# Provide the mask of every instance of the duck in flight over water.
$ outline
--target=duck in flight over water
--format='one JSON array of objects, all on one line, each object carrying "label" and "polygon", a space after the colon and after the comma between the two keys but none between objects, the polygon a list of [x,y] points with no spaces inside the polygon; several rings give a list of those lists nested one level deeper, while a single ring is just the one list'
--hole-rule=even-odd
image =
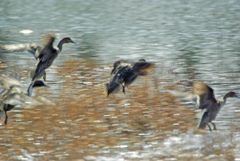
[{"label": "duck in flight over water", "polygon": [[39,45],[35,43],[15,44],[7,44],[9,45],[0,44],[0,48],[14,52],[20,52],[26,50],[32,54],[35,58],[39,60],[37,67],[37,68],[30,73],[30,77],[32,78],[32,81],[40,78],[43,77],[45,81],[46,74],[45,69],[46,69],[51,66],[53,62],[60,52],[61,52],[63,44],[66,43],[76,43],[70,39],[72,38],[67,37],[63,38],[56,47],[53,47],[53,43],[55,39],[55,36],[50,33],[46,33],[48,34],[44,34],[41,40],[41,45]]},{"label": "duck in flight over water", "polygon": [[76,43],[70,39],[72,38],[67,37],[63,38],[59,43],[57,46],[58,47],[53,47],[53,43],[56,37],[51,34],[47,34],[45,37],[45,43],[44,47],[41,51],[38,57],[39,61],[36,68],[33,73],[32,76],[32,81],[33,81],[43,75],[45,79],[45,70],[51,66],[53,62],[61,51],[64,43]]},{"label": "duck in flight over water", "polygon": [[[23,104],[25,102],[27,102],[32,99],[31,98],[33,90],[36,87],[43,87],[41,86],[50,87],[39,80],[32,82],[29,86],[27,90],[27,93],[24,93],[21,88],[20,83],[16,79],[8,77],[5,77],[1,76],[1,85],[2,83],[5,88],[4,89],[0,94],[0,101],[1,99],[0,105],[1,105],[3,110],[0,110],[0,118],[5,112],[5,119],[4,123],[7,124],[8,118],[7,111],[9,111],[15,107],[15,106]],[[6,88],[6,87],[8,87],[10,88]],[[7,80],[8,82],[5,81]]]},{"label": "duck in flight over water", "polygon": [[212,131],[212,129],[209,124],[210,122],[213,126],[213,129],[217,131],[215,123],[212,122],[216,117],[219,112],[224,105],[225,105],[227,98],[232,97],[238,97],[240,96],[236,93],[232,91],[227,92],[221,99],[216,99],[214,94],[214,90],[211,87],[204,83],[200,82],[194,82],[190,84],[192,85],[191,89],[193,93],[190,94],[185,92],[172,91],[168,91],[172,94],[176,96],[183,96],[189,99],[189,98],[193,100],[198,108],[201,109],[205,110],[203,114],[200,122],[198,128],[200,129],[204,129],[207,125],[210,131]]},{"label": "duck in flight over water", "polygon": [[0,48],[5,49],[3,50],[8,50],[14,52],[21,52],[26,50],[27,51],[32,54],[35,58],[36,59],[38,59],[38,57],[40,53],[43,48],[39,45],[35,43],[26,43],[22,44],[11,44],[3,45],[5,44],[0,44]]},{"label": "duck in flight over water", "polygon": [[122,60],[116,61],[113,65],[113,69],[111,72],[112,77],[111,78],[109,82],[110,83],[106,83],[107,91],[107,95],[117,92],[121,89],[119,88],[122,87],[122,90],[125,95],[125,87],[129,86],[139,75],[141,76],[145,75],[154,70],[154,64],[149,62],[146,62],[145,59],[141,59],[136,62],[134,62],[127,60]]}]

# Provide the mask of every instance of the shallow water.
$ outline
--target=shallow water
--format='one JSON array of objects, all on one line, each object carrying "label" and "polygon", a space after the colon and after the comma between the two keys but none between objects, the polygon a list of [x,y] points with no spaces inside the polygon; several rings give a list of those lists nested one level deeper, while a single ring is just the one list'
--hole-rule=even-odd
[{"label": "shallow water", "polygon": [[[215,121],[219,131],[197,130],[197,125],[201,116],[201,111],[197,110],[192,103],[179,100],[166,93],[166,90],[174,88],[184,90],[187,80],[199,80],[209,84],[215,91],[216,96],[219,97],[230,90],[239,91],[240,87],[239,80],[239,45],[240,39],[239,20],[240,4],[238,0],[224,1],[203,1],[199,0],[189,1],[184,0],[178,1],[171,0],[165,2],[156,0],[148,1],[98,1],[56,0],[42,2],[25,0],[21,1],[8,0],[10,1],[0,1],[0,44],[13,44],[34,42],[39,43],[43,32],[55,31],[57,37],[56,44],[62,37],[69,36],[78,44],[65,44],[62,52],[47,71],[47,83],[52,88],[38,88],[34,93],[38,104],[31,103],[15,108],[9,112],[9,124],[0,126],[0,160],[98,160],[187,160],[240,160],[240,148],[238,144],[240,140],[239,125],[240,112],[238,99],[230,98]],[[109,79],[112,63],[119,59],[138,59],[143,57],[147,60],[156,63],[156,70],[148,76],[140,78],[126,90],[126,95],[120,93],[107,97],[103,86]],[[28,52],[12,52],[0,50],[0,73],[14,76],[20,79],[25,90],[28,86],[30,81],[28,74],[34,67],[36,62]],[[32,34],[23,34],[19,32],[26,29],[33,30]],[[4,117],[0,120],[3,124]]]}]

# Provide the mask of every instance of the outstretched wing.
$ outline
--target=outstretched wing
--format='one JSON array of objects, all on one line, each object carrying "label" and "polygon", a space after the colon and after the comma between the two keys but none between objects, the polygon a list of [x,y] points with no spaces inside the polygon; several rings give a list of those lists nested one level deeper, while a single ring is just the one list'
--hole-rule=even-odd
[{"label": "outstretched wing", "polygon": [[204,93],[200,95],[199,96],[198,105],[200,109],[205,109],[205,108],[209,109],[211,106],[217,102],[215,98],[213,89],[211,87],[207,86],[207,91]]},{"label": "outstretched wing", "polygon": [[136,79],[139,74],[138,72],[133,72],[132,67],[128,64],[124,65],[126,66],[120,66],[118,69],[117,73],[115,74],[117,78],[117,79],[121,84],[124,83],[124,86],[128,86],[129,85]]},{"label": "outstretched wing", "polygon": [[35,59],[39,59],[39,56],[43,48],[39,46],[36,47],[38,48],[30,48],[32,49],[27,51],[34,55]]},{"label": "outstretched wing", "polygon": [[111,75],[117,72],[117,69],[123,60],[119,60],[119,61],[114,62],[112,72],[111,70]]},{"label": "outstretched wing", "polygon": [[152,63],[147,62],[143,61],[139,61],[139,62],[134,63],[133,68],[132,68],[134,72],[137,72],[135,73],[139,72],[139,75],[145,75],[154,70],[154,64]]},{"label": "outstretched wing", "polygon": [[22,96],[22,93],[13,93],[9,95],[1,101],[1,104],[4,105],[9,105],[13,106],[20,105],[24,103],[24,99],[23,101],[21,94]]},{"label": "outstretched wing", "polygon": [[42,48],[38,45],[35,43],[28,43],[24,44],[14,44],[4,45],[0,44],[0,48],[5,49],[3,50],[8,50],[14,52],[21,52],[26,50],[30,53],[37,59],[38,55],[40,52]]},{"label": "outstretched wing", "polygon": [[206,84],[201,82],[194,82],[192,88],[193,86],[193,91],[197,96],[197,102],[198,108],[203,109],[207,108],[208,109],[214,104],[217,102],[214,95],[214,90]]},{"label": "outstretched wing", "polygon": [[114,74],[110,80],[109,83],[106,84],[108,92],[108,95],[112,93],[118,92],[120,89],[121,85],[124,86],[129,84],[128,82],[132,77],[132,75],[131,66],[127,65],[123,66],[118,66],[115,70]]},{"label": "outstretched wing", "polygon": [[40,60],[45,61],[51,57],[51,53],[53,52],[53,54],[55,50],[56,51],[53,47],[53,43],[55,39],[55,37],[51,35],[46,35],[45,38],[44,43],[45,43],[44,47],[45,46],[41,52],[40,53],[38,57]]}]

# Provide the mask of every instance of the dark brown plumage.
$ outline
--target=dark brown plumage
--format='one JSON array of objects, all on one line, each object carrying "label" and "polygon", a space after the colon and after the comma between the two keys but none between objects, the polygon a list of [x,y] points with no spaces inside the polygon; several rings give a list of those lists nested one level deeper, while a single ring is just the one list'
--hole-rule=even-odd
[{"label": "dark brown plumage", "polygon": [[117,92],[122,88],[123,93],[125,94],[125,87],[129,86],[139,75],[145,75],[154,69],[154,67],[153,63],[151,63],[147,62],[143,59],[138,60],[140,61],[134,62],[127,60],[122,60],[116,61],[113,65],[113,69],[111,72],[112,77],[109,82],[110,83],[106,83],[107,91],[108,96],[109,94]]},{"label": "dark brown plumage", "polygon": [[212,130],[209,124],[210,122],[213,126],[213,129],[217,131],[216,126],[212,121],[214,120],[221,109],[225,104],[228,97],[238,97],[238,96],[235,92],[231,91],[230,91],[224,95],[221,99],[216,99],[214,96],[214,92],[212,88],[206,85],[205,87],[206,91],[200,95],[199,96],[199,108],[205,110],[203,114],[200,122],[198,128],[200,129],[204,129],[207,125],[210,131],[212,131]]},{"label": "dark brown plumage", "polygon": [[206,84],[201,82],[193,82],[191,88],[193,92],[196,96],[197,97],[196,102],[199,109],[203,109],[207,108],[207,109],[212,106],[212,105],[216,103],[215,95],[214,94],[214,90]]},{"label": "dark brown plumage", "polygon": [[44,75],[44,76],[45,78],[45,74],[44,74],[45,70],[51,66],[53,62],[61,51],[64,43],[76,43],[73,41],[68,37],[63,38],[59,43],[57,47],[53,47],[53,43],[55,39],[55,36],[49,34],[45,36],[44,41],[44,47],[40,53],[38,57],[39,61],[33,75],[32,80],[33,81],[40,76]]},{"label": "dark brown plumage", "polygon": [[213,129],[216,130],[216,126],[215,125],[212,121],[215,120],[216,117],[220,110],[225,104],[228,97],[238,97],[238,96],[235,92],[231,91],[227,93],[220,99],[216,99],[214,94],[214,90],[211,87],[204,83],[200,82],[194,82],[192,83],[191,84],[191,89],[193,93],[184,92],[174,91],[168,91],[172,94],[179,97],[180,96],[181,97],[182,96],[188,99],[190,99],[194,101],[196,105],[199,109],[205,110],[203,114],[200,122],[198,128],[200,129],[204,129],[207,125],[210,131],[212,131],[212,129],[210,126],[209,123],[211,123],[212,124],[214,128]]}]

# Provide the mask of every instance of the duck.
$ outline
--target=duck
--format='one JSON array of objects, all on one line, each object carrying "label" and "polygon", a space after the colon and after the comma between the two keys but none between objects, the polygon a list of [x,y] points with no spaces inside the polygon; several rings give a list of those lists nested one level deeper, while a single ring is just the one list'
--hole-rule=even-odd
[{"label": "duck", "polygon": [[[8,88],[10,89],[5,88],[3,92],[1,92],[1,100],[0,105],[2,106],[2,110],[0,110],[0,118],[5,112],[5,120],[4,122],[6,126],[8,119],[8,117],[7,112],[14,108],[15,106],[23,104],[25,102],[32,101],[31,97],[32,95],[33,89],[36,87],[43,87],[41,86],[50,87],[44,83],[44,82],[40,80],[37,80],[33,82],[32,81],[28,88],[26,93],[23,92],[20,85],[17,83],[18,84],[13,84]],[[11,78],[7,78],[8,80],[12,80],[12,82],[17,82],[15,79]],[[5,82],[1,80],[1,84],[2,83],[4,87],[4,84]]]},{"label": "duck", "polygon": [[39,54],[37,58],[39,59],[38,63],[32,75],[32,81],[33,81],[42,76],[44,76],[44,80],[46,77],[46,75],[45,70],[51,66],[53,62],[61,51],[62,51],[62,47],[64,43],[74,43],[76,42],[72,41],[70,37],[65,37],[60,41],[56,47],[53,47],[53,43],[56,37],[54,35],[50,34],[46,34],[44,37],[44,47]]},{"label": "duck", "polygon": [[0,93],[0,98],[13,86],[19,86],[19,87],[21,86],[21,82],[18,80],[14,78],[7,76],[3,74],[0,76],[0,83],[3,88],[3,89]]},{"label": "duck", "polygon": [[140,59],[136,62],[129,60],[120,60],[116,61],[113,65],[113,68],[111,72],[111,76],[112,76],[109,82],[105,84],[107,89],[107,95],[108,97],[111,93],[115,93],[119,91],[122,86],[122,91],[125,95],[125,87],[128,87],[139,75],[142,76],[146,75],[150,72],[154,70],[154,64],[146,61],[145,59]]},{"label": "duck", "polygon": [[38,57],[42,49],[43,49],[42,46],[35,43],[25,43],[23,44],[9,44],[3,45],[5,44],[0,44],[0,48],[6,50],[14,52],[22,52],[26,50],[27,51],[33,55],[35,59],[38,59]]},{"label": "duck", "polygon": [[211,121],[215,120],[217,115],[223,106],[226,104],[227,98],[234,97],[235,97],[239,98],[239,94],[233,91],[228,91],[222,98],[218,99],[215,98],[214,91],[212,88],[205,83],[196,81],[197,82],[191,82],[190,85],[191,86],[190,89],[191,89],[193,93],[180,92],[172,91],[170,93],[176,96],[180,96],[180,95],[184,96],[188,96],[185,98],[192,99],[197,107],[198,108],[204,110],[201,120],[198,126],[198,129],[205,129],[207,125],[210,131],[212,131],[212,129],[210,125],[211,123],[213,126],[213,130],[217,130],[215,123]]}]

